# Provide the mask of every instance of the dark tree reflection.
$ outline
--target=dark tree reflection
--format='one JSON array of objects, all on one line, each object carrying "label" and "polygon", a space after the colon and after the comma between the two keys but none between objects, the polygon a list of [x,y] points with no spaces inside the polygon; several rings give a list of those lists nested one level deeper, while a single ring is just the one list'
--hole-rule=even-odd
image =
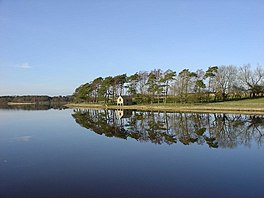
[{"label": "dark tree reflection", "polygon": [[108,137],[115,137],[124,139],[131,138],[141,142],[151,142],[157,144],[173,144],[179,142],[185,145],[196,143],[197,144],[206,144],[212,148],[234,148],[240,145],[250,146],[254,143],[256,143],[260,146],[262,145],[264,134],[264,116],[258,115],[238,115],[232,114],[184,113],[179,113],[153,112],[149,111],[145,112],[141,111],[121,110],[115,110],[76,109],[72,115],[78,124],[98,134],[107,136]]},{"label": "dark tree reflection", "polygon": [[0,109],[21,110],[33,111],[36,110],[45,110],[54,109],[61,110],[66,109],[68,108],[63,105],[59,104],[49,104],[45,105],[33,104],[26,104],[14,105],[0,104]]}]

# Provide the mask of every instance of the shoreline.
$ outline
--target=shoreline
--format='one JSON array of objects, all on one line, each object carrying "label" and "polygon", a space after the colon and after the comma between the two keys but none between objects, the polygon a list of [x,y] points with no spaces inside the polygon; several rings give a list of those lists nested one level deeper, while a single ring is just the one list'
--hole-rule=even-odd
[{"label": "shoreline", "polygon": [[178,112],[209,113],[233,113],[259,115],[264,115],[264,108],[258,108],[228,107],[222,107],[201,105],[192,105],[174,106],[144,105],[135,105],[123,106],[111,105],[91,104],[83,104],[85,103],[79,104],[72,103],[64,105],[69,108],[80,108],[101,109],[115,109],[113,110],[122,109],[136,110],[147,111],[163,111],[174,112]]},{"label": "shoreline", "polygon": [[9,102],[6,104],[11,106],[20,105],[33,105],[37,103],[23,102]]}]

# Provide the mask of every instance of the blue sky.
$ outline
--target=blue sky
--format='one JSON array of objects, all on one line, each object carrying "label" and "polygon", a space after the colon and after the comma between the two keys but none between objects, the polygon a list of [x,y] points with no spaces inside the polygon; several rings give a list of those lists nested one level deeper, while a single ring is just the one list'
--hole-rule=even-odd
[{"label": "blue sky", "polygon": [[76,87],[83,83],[88,82],[99,76],[103,77],[125,73],[129,75],[139,71],[148,71],[156,68],[167,69],[172,69],[179,72],[186,67],[195,72],[198,68],[206,70],[209,66],[231,64],[239,66],[250,62],[253,66],[259,64],[264,66],[264,0],[258,0],[153,0],[67,0],[0,0],[0,95],[18,95],[33,94],[56,95],[67,95],[72,93]]}]

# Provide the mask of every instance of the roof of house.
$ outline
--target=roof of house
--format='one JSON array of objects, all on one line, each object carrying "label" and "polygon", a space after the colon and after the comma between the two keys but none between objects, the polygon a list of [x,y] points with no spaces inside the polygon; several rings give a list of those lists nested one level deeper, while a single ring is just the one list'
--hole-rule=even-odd
[{"label": "roof of house", "polygon": [[121,97],[124,99],[132,99],[132,97],[127,95],[123,95],[125,96],[118,96]]}]

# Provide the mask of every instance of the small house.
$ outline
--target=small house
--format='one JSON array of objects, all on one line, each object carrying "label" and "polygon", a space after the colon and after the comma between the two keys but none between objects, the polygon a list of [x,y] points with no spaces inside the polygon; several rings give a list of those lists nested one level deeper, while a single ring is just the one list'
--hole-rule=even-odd
[{"label": "small house", "polygon": [[117,105],[119,106],[132,105],[132,98],[129,96],[119,96],[117,99]]}]

